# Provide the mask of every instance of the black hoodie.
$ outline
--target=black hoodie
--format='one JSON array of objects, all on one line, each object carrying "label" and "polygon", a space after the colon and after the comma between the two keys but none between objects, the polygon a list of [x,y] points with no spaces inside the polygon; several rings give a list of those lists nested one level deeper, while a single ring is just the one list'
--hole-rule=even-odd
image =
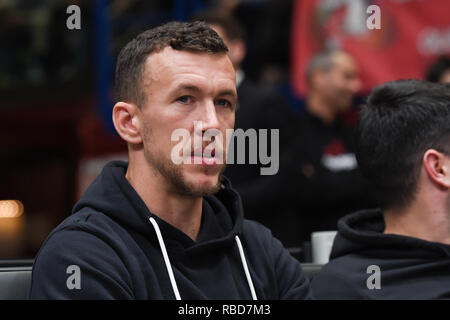
[{"label": "black hoodie", "polygon": [[314,279],[312,285],[314,297],[320,299],[450,299],[450,246],[440,243],[427,241],[410,237],[383,233],[385,228],[383,216],[380,210],[367,210],[348,215],[338,221],[338,233],[335,239],[330,257],[330,261]]},{"label": "black hoodie", "polygon": [[[202,218],[200,231],[196,242],[179,230],[152,214],[125,177],[127,162],[112,162],[106,166],[73,209],[73,214],[52,231],[37,255],[33,268],[30,298],[35,299],[175,299],[176,286],[182,299],[252,299],[251,288],[253,284],[258,299],[302,299],[311,297],[309,283],[302,272],[300,263],[292,257],[272,235],[269,230],[257,223],[244,219],[240,198],[225,178],[220,190],[216,195],[203,198]],[[157,236],[157,229],[160,229],[170,262],[165,261],[163,257],[164,248]],[[175,285],[171,282],[169,269],[173,270]],[[249,275],[244,272],[245,265],[248,265]],[[238,242],[242,243],[243,251],[240,252]],[[80,277],[76,279],[78,269]]]}]

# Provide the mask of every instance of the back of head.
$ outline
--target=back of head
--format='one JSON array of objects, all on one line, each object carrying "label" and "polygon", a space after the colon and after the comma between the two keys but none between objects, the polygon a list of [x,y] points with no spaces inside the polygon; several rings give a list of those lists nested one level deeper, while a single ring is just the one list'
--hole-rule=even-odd
[{"label": "back of head", "polygon": [[225,53],[229,50],[223,41],[214,30],[209,27],[206,23],[197,21],[188,23],[182,22],[170,22],[149,30],[143,32],[129,42],[120,52],[118,56],[115,77],[115,91],[118,101],[130,102],[142,106],[145,101],[145,96],[142,84],[142,79],[145,69],[145,61],[150,54],[159,52],[165,48],[170,47],[175,50],[183,50],[192,52],[207,53],[212,54]]},{"label": "back of head", "polygon": [[376,87],[369,96],[366,105],[362,108],[356,132],[356,154],[360,168],[371,184],[382,208],[399,209],[408,206],[414,198],[417,189],[420,170],[424,153],[430,148],[446,154],[450,154],[450,84],[437,84],[416,80],[401,80],[386,83]]}]

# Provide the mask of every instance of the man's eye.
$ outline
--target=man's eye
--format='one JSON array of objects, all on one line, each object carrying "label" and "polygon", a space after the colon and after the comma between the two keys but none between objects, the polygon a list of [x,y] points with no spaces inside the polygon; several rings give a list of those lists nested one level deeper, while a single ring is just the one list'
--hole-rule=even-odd
[{"label": "man's eye", "polygon": [[229,101],[225,99],[219,99],[218,101],[217,99],[217,104],[224,107],[230,108],[232,107],[232,103]]},{"label": "man's eye", "polygon": [[177,97],[177,101],[182,103],[187,104],[191,102],[192,100],[190,96],[182,96],[178,98]]}]

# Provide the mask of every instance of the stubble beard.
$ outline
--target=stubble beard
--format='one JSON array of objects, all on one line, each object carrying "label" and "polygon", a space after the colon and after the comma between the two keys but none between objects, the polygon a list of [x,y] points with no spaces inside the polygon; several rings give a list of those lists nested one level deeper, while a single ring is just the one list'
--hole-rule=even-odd
[{"label": "stubble beard", "polygon": [[[216,193],[219,191],[222,179],[223,172],[225,169],[225,164],[221,165],[221,167],[216,184],[213,186],[200,186],[193,182],[186,181],[183,173],[182,166],[176,164],[171,161],[170,157],[164,157],[163,153],[159,153],[152,150],[152,148],[144,148],[144,155],[149,165],[153,167],[155,171],[161,175],[167,183],[169,192],[177,194],[186,197],[201,197],[211,195]],[[143,129],[143,137],[149,147],[150,146],[154,145],[152,142],[154,138],[149,127],[145,124]],[[201,170],[207,175],[211,169],[207,167],[202,167]]]}]

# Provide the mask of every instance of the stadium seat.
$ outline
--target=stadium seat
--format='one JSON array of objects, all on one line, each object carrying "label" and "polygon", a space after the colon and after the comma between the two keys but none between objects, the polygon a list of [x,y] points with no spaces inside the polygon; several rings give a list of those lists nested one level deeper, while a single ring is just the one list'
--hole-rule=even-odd
[{"label": "stadium seat", "polygon": [[23,300],[28,299],[28,294],[31,282],[32,264],[34,260],[0,260],[0,300]]}]

